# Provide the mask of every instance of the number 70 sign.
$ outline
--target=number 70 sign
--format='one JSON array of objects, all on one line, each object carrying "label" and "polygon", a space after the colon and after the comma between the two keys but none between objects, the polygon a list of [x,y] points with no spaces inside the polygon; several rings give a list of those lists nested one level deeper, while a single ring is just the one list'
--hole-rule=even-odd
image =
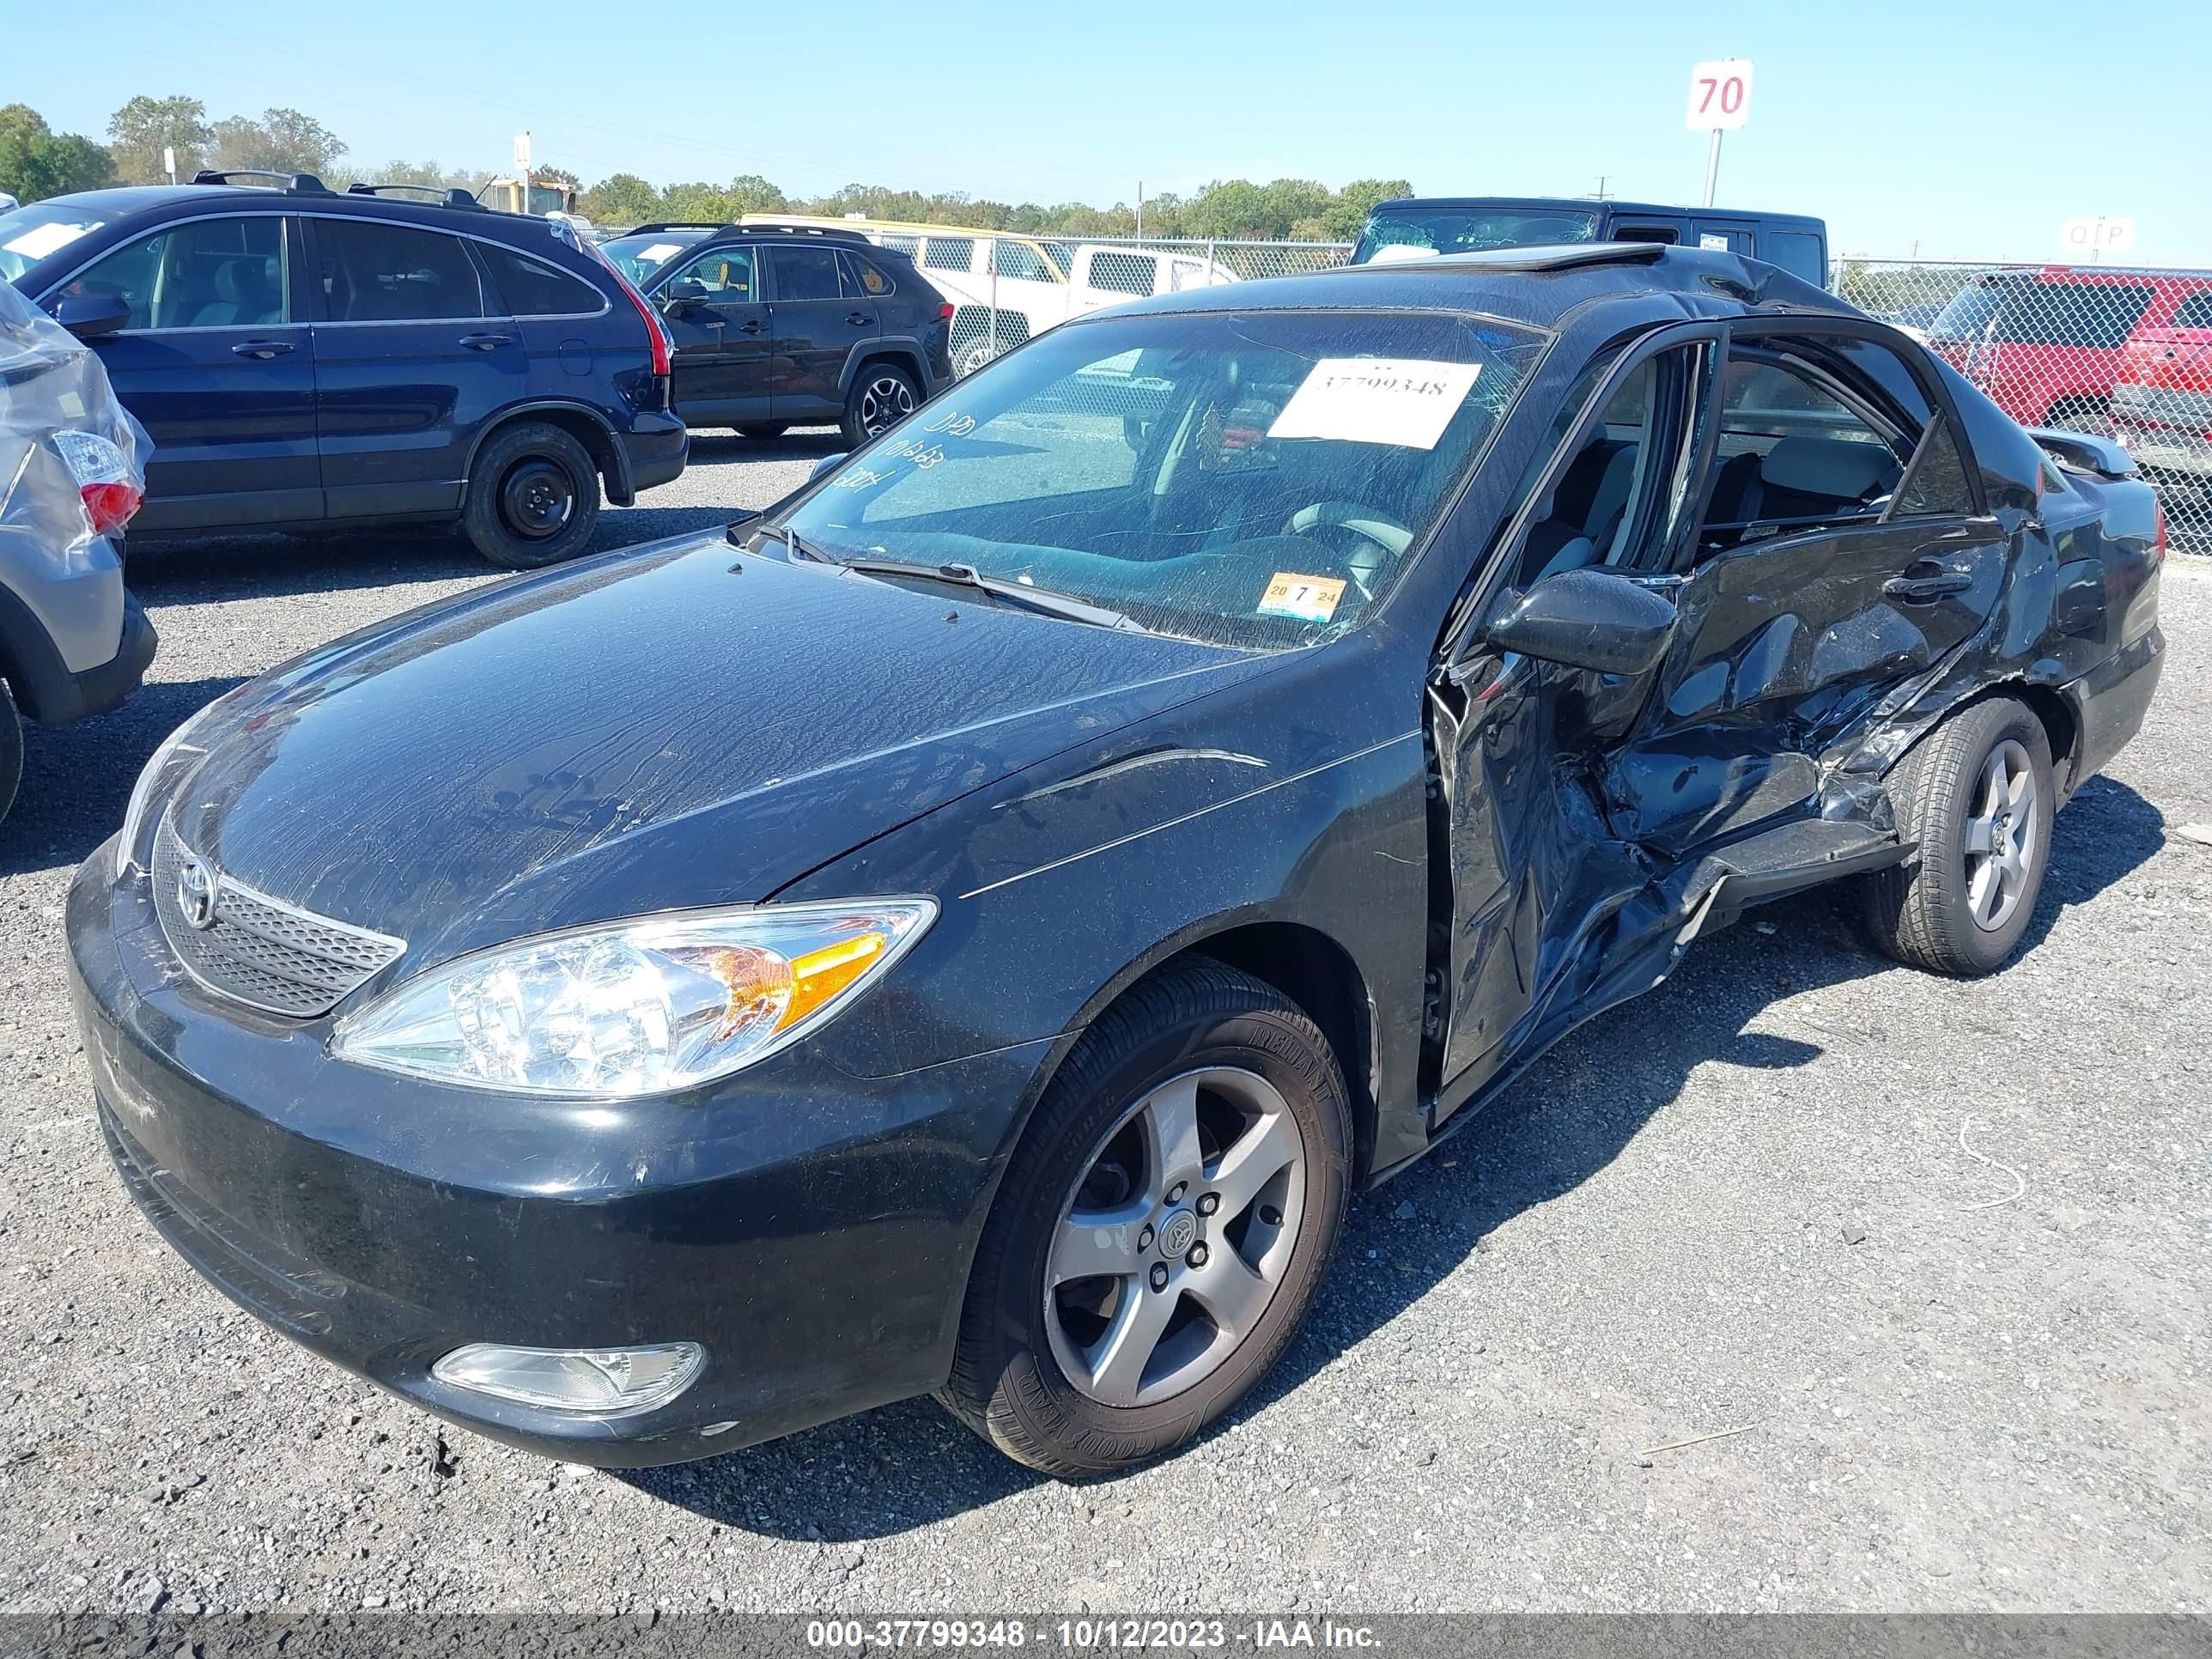
[{"label": "number 70 sign", "polygon": [[1753,66],[1749,60],[1728,59],[1699,63],[1694,67],[1687,106],[1686,126],[1692,130],[1732,130],[1742,127],[1747,122],[1752,91]]}]

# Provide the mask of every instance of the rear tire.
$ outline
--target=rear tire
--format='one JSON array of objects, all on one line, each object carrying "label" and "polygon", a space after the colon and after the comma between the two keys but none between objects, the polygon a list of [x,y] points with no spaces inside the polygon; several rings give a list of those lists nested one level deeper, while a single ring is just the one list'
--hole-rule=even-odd
[{"label": "rear tire", "polygon": [[600,506],[600,480],[590,454],[575,437],[562,428],[543,422],[523,422],[495,434],[478,453],[468,482],[462,524],[470,541],[489,562],[511,569],[539,568],[574,558],[586,548],[596,528]]},{"label": "rear tire", "polygon": [[846,442],[854,448],[875,437],[912,414],[923,400],[917,384],[908,372],[888,362],[877,362],[864,365],[855,376],[848,397],[842,428]]},{"label": "rear tire", "polygon": [[1347,1200],[1352,1147],[1351,1102],[1334,1054],[1310,1018],[1272,988],[1217,963],[1198,959],[1137,985],[1092,1024],[1054,1076],[1013,1155],[979,1243],[964,1303],[951,1377],[938,1396],[951,1413],[1014,1460],[1057,1477],[1084,1476],[1127,1468],[1174,1450],[1232,1407],[1275,1362],[1307,1310],[1340,1231]]},{"label": "rear tire", "polygon": [[23,766],[24,742],[21,724],[9,687],[0,681],[0,819],[4,819],[16,796]]},{"label": "rear tire", "polygon": [[1891,772],[1887,787],[1900,835],[1918,840],[1919,850],[1911,861],[1865,877],[1863,892],[1868,929],[1878,947],[1901,963],[1936,973],[1971,978],[1992,973],[2010,957],[2029,923],[2048,865],[2056,794],[2047,733],[2033,711],[2007,697],[1975,703],[1948,719],[1911,749]]},{"label": "rear tire", "polygon": [[770,440],[781,437],[788,430],[789,422],[756,422],[737,426],[735,429],[740,436],[755,440]]}]

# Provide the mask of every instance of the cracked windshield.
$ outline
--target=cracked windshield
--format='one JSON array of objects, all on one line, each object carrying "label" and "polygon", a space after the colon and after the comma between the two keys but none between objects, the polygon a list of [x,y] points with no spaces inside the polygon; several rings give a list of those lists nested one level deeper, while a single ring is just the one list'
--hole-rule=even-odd
[{"label": "cracked windshield", "polygon": [[860,452],[786,519],[808,550],[827,558],[969,567],[975,577],[1097,606],[1119,623],[1241,649],[1302,646],[1356,625],[1389,591],[1513,403],[1548,337],[1539,331],[1486,319],[1334,312],[1141,317],[1066,327],[965,381],[924,419]]}]

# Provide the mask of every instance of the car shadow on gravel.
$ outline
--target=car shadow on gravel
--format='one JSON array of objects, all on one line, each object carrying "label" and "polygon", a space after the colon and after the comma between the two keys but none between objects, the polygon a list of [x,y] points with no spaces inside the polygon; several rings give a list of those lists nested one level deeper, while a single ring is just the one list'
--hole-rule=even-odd
[{"label": "car shadow on gravel", "polygon": [[764,461],[811,462],[848,451],[851,447],[838,428],[794,430],[775,439],[747,438],[729,431],[692,431],[686,469]]},{"label": "car shadow on gravel", "polygon": [[243,682],[243,675],[148,684],[114,711],[74,726],[55,729],[27,726],[24,775],[15,805],[0,824],[0,878],[76,865],[120,825],[137,774],[164,737],[198,709]]},{"label": "car shadow on gravel", "polygon": [[[1807,1024],[1802,1036],[1748,1030],[1777,999],[1881,974],[1899,975],[1898,995],[1910,995],[1914,975],[1873,951],[1860,934],[1850,892],[1813,892],[1762,908],[1692,951],[1665,986],[1594,1021],[1559,1045],[1493,1106],[1404,1176],[1354,1203],[1335,1259],[1309,1318],[1274,1370],[1212,1435],[1257,1419],[1346,1351],[1372,1338],[1454,1272],[1481,1271],[1485,1239],[1518,1215],[1571,1191],[1613,1163],[1650,1119],[1678,1097],[1692,1070],[1711,1060],[1754,1069],[1794,1069],[1822,1056],[1820,1028]],[[842,1544],[901,1532],[994,1502],[1043,1479],[999,1455],[927,1401],[908,1401],[698,1464],[625,1474],[637,1488],[726,1525],[787,1538]],[[2025,944],[2032,950],[2068,906],[2086,902],[2145,863],[2164,842],[2159,810],[2124,784],[2094,779],[2056,822],[2053,865]],[[1523,1332],[1467,1330],[1467,1349],[1520,1339]]]}]

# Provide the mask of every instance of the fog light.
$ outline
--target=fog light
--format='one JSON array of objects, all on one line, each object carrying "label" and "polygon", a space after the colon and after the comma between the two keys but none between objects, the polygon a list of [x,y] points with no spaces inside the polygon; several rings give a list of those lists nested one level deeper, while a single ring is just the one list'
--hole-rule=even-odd
[{"label": "fog light", "polygon": [[677,1397],[696,1380],[703,1366],[703,1349],[695,1342],[678,1342],[605,1350],[557,1350],[472,1343],[449,1352],[433,1365],[432,1376],[449,1385],[545,1409],[597,1415],[624,1414],[654,1408]]}]

